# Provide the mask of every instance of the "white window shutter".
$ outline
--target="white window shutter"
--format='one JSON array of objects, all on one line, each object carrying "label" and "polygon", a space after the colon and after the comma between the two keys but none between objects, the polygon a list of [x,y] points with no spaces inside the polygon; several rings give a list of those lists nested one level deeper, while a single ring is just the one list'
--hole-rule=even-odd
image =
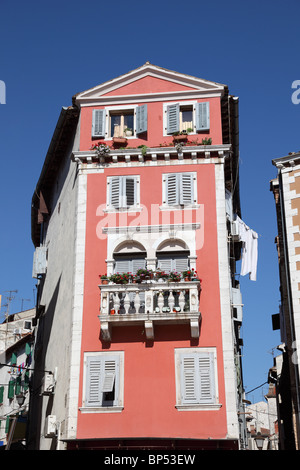
[{"label": "white window shutter", "polygon": [[204,102],[200,103],[196,103],[196,131],[200,131],[209,130],[210,128],[210,113],[209,102]]},{"label": "white window shutter", "polygon": [[147,131],[147,104],[139,106],[136,109],[136,134],[139,134]]},{"label": "white window shutter", "polygon": [[170,205],[175,205],[179,203],[178,199],[179,187],[178,189],[179,182],[179,178],[178,174],[169,174],[167,175],[166,176],[166,194],[167,204]]},{"label": "white window shutter", "polygon": [[213,403],[215,400],[214,382],[213,371],[213,355],[208,353],[201,353],[198,357],[198,363],[200,384],[200,388],[199,393],[200,403]]},{"label": "white window shutter", "polygon": [[102,394],[100,388],[102,362],[100,357],[95,356],[91,356],[87,358],[87,372],[86,395],[86,406],[101,406],[102,398]]},{"label": "white window shutter", "polygon": [[132,264],[130,259],[117,259],[115,263],[115,273],[122,273],[133,272],[131,271],[132,267]]},{"label": "white window shutter", "polygon": [[104,371],[103,378],[101,386],[101,392],[111,392],[113,391],[116,375],[116,371],[117,365],[115,357],[114,359],[104,359]]},{"label": "white window shutter", "polygon": [[92,123],[92,137],[105,137],[105,110],[101,109],[95,109],[93,110]]},{"label": "white window shutter", "polygon": [[135,274],[139,269],[145,269],[146,265],[146,261],[145,258],[133,258],[132,261],[132,268],[131,272]]},{"label": "white window shutter", "polygon": [[179,258],[174,258],[174,270],[179,273],[188,270],[189,265],[188,258],[186,257],[177,257]]},{"label": "white window shutter", "polygon": [[181,174],[180,175],[180,192],[179,190],[180,198],[180,204],[184,205],[193,203],[193,174],[183,173]]},{"label": "white window shutter", "polygon": [[157,265],[158,263],[158,269],[159,269],[167,273],[171,272],[173,270],[173,266],[172,259],[164,258],[160,258],[162,259],[158,259]]},{"label": "white window shutter", "polygon": [[120,206],[121,183],[121,178],[119,177],[114,177],[110,179],[110,191],[109,189],[110,197],[110,204],[108,204],[112,206],[115,208],[119,208]]},{"label": "white window shutter", "polygon": [[213,353],[200,351],[198,353],[182,354],[180,363],[181,371],[181,400],[182,404],[211,404],[216,402],[214,379],[214,358]]},{"label": "white window shutter", "polygon": [[167,134],[172,134],[178,132],[179,132],[180,128],[179,113],[180,109],[178,103],[170,105],[167,106]]},{"label": "white window shutter", "polygon": [[182,355],[181,364],[181,398],[182,404],[193,404],[198,403],[199,399],[198,389],[197,384],[196,363],[196,359],[195,355],[188,354],[186,355]]}]

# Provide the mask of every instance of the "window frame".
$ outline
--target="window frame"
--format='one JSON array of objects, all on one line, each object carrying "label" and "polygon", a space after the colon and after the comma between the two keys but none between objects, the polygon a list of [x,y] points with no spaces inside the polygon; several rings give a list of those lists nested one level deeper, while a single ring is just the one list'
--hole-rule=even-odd
[{"label": "window frame", "polygon": [[[163,103],[163,136],[172,136],[174,133],[181,132],[180,127],[180,114],[178,120],[178,129],[172,132],[168,132],[168,110],[169,106],[178,105],[179,107],[179,114],[181,109],[182,108],[192,106],[192,113],[193,119],[192,124],[193,132],[190,132],[189,135],[197,135],[202,132],[210,132],[210,104],[209,100],[203,101],[199,101],[193,100],[191,101],[177,101],[173,102]],[[198,113],[200,113],[200,107],[203,107],[205,104],[207,116],[207,126],[203,127],[199,127],[198,117]]]},{"label": "window frame", "polygon": [[[191,208],[195,208],[199,207],[197,200],[197,172],[178,172],[164,173],[162,176],[162,204],[159,209],[172,210],[182,210]],[[178,184],[183,184],[179,182],[179,175],[190,175],[192,179],[191,188],[192,193],[191,196],[191,202],[183,204],[178,200],[178,196],[180,196],[180,188],[178,188]],[[176,183],[176,204],[169,204],[168,199],[168,181],[169,177],[175,175],[176,175],[177,182]]]},{"label": "window frame", "polygon": [[[215,347],[205,347],[203,348],[175,348],[174,352],[175,360],[175,373],[176,395],[176,401],[175,408],[180,411],[203,410],[218,410],[222,406],[219,402],[217,367],[217,352]],[[182,362],[183,358],[189,356],[193,356],[198,359],[201,354],[208,355],[210,356],[210,367],[212,393],[213,397],[206,402],[200,399],[200,393],[199,391],[198,401],[188,403],[184,402],[183,395],[184,390]],[[201,381],[200,375],[194,380]]]},{"label": "window frame", "polygon": [[[82,406],[80,410],[85,413],[102,413],[121,412],[124,408],[124,351],[114,351],[110,352],[102,351],[97,351],[95,352],[85,352],[84,355],[83,380],[83,387]],[[114,358],[118,358],[118,369],[117,375],[114,381],[114,387],[117,387],[116,395],[115,399],[116,403],[112,404],[105,403],[104,405],[98,404],[91,405],[88,401],[88,363],[91,358],[97,358],[101,361],[107,360],[111,360]]]},{"label": "window frame", "polygon": [[[147,117],[148,111],[147,104],[143,104],[141,105],[127,105],[109,106],[102,108],[94,108],[92,112],[92,139],[97,139],[102,138],[108,141],[112,141],[114,137],[110,135],[110,130],[111,114],[119,114],[123,115],[133,112],[133,132],[132,136],[120,136],[129,139],[138,138],[139,134],[147,132],[148,116]],[[102,125],[104,132],[96,134],[94,131],[95,120],[94,116],[97,110],[104,112]],[[141,121],[145,128],[141,128],[137,129],[137,125],[141,123]]]},{"label": "window frame", "polygon": [[[140,205],[140,175],[116,175],[112,176],[108,176],[107,179],[106,209],[106,211],[113,212],[127,212],[141,210]],[[129,206],[124,204],[124,199],[126,195],[126,185],[124,185],[124,181],[127,179],[134,179],[134,204]],[[121,204],[118,208],[112,204],[112,184],[114,179],[119,178],[119,203],[121,199]]]}]

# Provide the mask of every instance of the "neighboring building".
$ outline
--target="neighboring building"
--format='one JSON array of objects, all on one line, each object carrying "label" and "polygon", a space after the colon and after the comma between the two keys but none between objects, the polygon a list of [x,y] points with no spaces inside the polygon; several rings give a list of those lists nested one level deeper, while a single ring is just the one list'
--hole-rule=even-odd
[{"label": "neighboring building", "polygon": [[[40,394],[32,404],[28,448],[55,449],[235,449],[247,447],[247,434],[244,410],[240,330],[242,319],[242,299],[236,277],[236,261],[241,257],[242,242],[237,230],[242,226],[239,195],[238,99],[229,95],[227,86],[168,70],[146,63],[140,68],[74,96],[72,106],[62,109],[32,201],[32,239],[36,248],[34,274],[39,280],[37,302],[34,387],[41,383],[45,369],[56,374],[51,396]],[[183,272],[189,270],[196,273],[189,282],[181,277],[176,283],[159,281],[157,272]],[[117,273],[130,273],[130,282],[117,278]],[[109,284],[101,283],[100,276],[105,274],[112,279]],[[242,273],[255,276],[253,265]],[[141,269],[145,278],[135,280]]]},{"label": "neighboring building", "polygon": [[0,432],[0,441],[2,447],[13,449],[26,448],[26,434],[29,404],[30,395],[29,390],[33,365],[32,360],[33,334],[32,330],[36,309],[29,310],[9,315],[0,326]]},{"label": "neighboring building", "polygon": [[269,384],[269,388],[268,392],[264,397],[266,401],[264,401],[253,403],[246,407],[246,413],[247,427],[249,435],[248,442],[248,446],[249,450],[259,450],[257,446],[256,440],[262,438],[262,450],[278,450],[278,424],[277,409],[275,388],[274,384]]},{"label": "neighboring building", "polygon": [[299,450],[300,439],[299,416],[299,372],[300,320],[300,229],[300,152],[295,152],[281,158],[274,159],[273,163],[279,172],[277,178],[271,181],[270,188],[274,195],[277,219],[278,235],[276,241],[278,255],[281,299],[280,313],[273,315],[273,329],[280,329],[282,343],[279,347],[282,352],[282,362],[275,367],[281,372],[276,374],[276,389],[279,405],[278,411],[279,425],[279,444],[281,450],[294,449]]}]

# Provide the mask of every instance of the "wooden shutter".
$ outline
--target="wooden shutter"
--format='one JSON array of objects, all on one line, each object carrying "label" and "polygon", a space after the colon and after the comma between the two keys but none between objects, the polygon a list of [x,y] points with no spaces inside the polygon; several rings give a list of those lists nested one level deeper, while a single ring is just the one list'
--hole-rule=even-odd
[{"label": "wooden shutter", "polygon": [[119,177],[114,177],[110,179],[110,191],[109,189],[110,197],[110,203],[109,205],[114,207],[118,209],[120,206],[120,194],[121,178]]},{"label": "wooden shutter", "polygon": [[169,174],[167,175],[166,176],[166,196],[167,204],[170,205],[175,205],[179,203],[178,196],[178,183],[178,175],[176,174]]},{"label": "wooden shutter", "polygon": [[200,387],[199,392],[199,399],[200,403],[213,403],[215,400],[215,392],[213,372],[213,357],[212,353],[202,353],[198,355],[198,362],[199,384]]},{"label": "wooden shutter", "polygon": [[191,174],[185,173],[181,173],[179,177],[180,183],[180,189],[179,193],[180,197],[180,204],[184,205],[193,203],[193,175]]},{"label": "wooden shutter", "polygon": [[92,137],[105,137],[105,110],[103,109],[95,109],[93,110],[92,123]]},{"label": "wooden shutter", "polygon": [[178,132],[179,132],[180,128],[179,119],[179,113],[180,109],[178,103],[170,105],[167,106],[167,134],[172,134]]},{"label": "wooden shutter", "polygon": [[203,102],[201,103],[196,103],[196,131],[200,131],[209,130],[210,128],[210,117],[209,106],[209,102]]},{"label": "wooden shutter", "polygon": [[145,269],[146,266],[146,262],[145,258],[133,258],[132,261],[132,270],[131,272],[135,274],[139,269]]},{"label": "wooden shutter", "polygon": [[136,202],[136,179],[127,177],[125,178],[124,179],[124,199],[125,197],[124,205],[125,207],[134,206]]},{"label": "wooden shutter", "polygon": [[100,389],[101,371],[102,361],[100,356],[88,356],[87,359],[87,372],[86,395],[86,406],[101,406],[102,400],[102,393]]},{"label": "wooden shutter", "polygon": [[174,269],[175,271],[180,273],[184,271],[188,270],[189,264],[187,256],[183,256],[181,257],[175,257],[173,262],[174,264]]},{"label": "wooden shutter", "polygon": [[158,269],[159,269],[167,273],[171,272],[173,269],[172,259],[170,258],[158,258]]},{"label": "wooden shutter", "polygon": [[136,134],[139,134],[147,131],[147,104],[139,106],[136,109]]},{"label": "wooden shutter", "polygon": [[115,273],[122,273],[133,272],[131,271],[132,267],[132,264],[130,259],[126,258],[127,259],[116,259],[115,266]]},{"label": "wooden shutter", "polygon": [[[87,371],[86,394],[86,406],[113,406],[118,403],[119,389],[119,356],[110,354],[97,356],[87,356]],[[113,395],[107,397],[105,394],[113,391]]]},{"label": "wooden shutter", "polygon": [[215,394],[214,377],[213,373],[214,369],[213,362],[213,353],[207,352],[200,352],[188,354],[182,354],[180,363],[181,369],[181,398],[182,404],[208,404],[215,403]]}]

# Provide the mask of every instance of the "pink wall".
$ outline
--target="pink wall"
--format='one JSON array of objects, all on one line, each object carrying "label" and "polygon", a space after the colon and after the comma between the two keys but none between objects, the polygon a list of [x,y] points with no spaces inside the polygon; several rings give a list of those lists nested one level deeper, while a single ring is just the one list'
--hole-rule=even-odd
[{"label": "pink wall", "polygon": [[[87,200],[85,285],[82,340],[82,360],[84,351],[119,350],[125,351],[125,407],[122,413],[86,414],[78,413],[78,438],[133,437],[155,437],[226,438],[226,423],[219,294],[214,171],[214,165],[184,165],[185,171],[197,171],[198,189],[198,202],[204,206],[205,221],[203,246],[197,253],[197,270],[202,281],[200,308],[202,315],[202,323],[199,341],[191,341],[189,326],[165,326],[155,327],[155,341],[151,344],[147,343],[141,327],[119,327],[113,329],[113,342],[109,345],[99,341],[100,325],[98,317],[100,297],[99,285],[99,274],[106,272],[106,240],[99,240],[95,231],[101,217],[96,215],[98,206],[106,201],[106,177],[115,174],[119,174],[120,170],[109,168],[102,174],[92,174],[88,176]],[[179,411],[175,409],[175,380],[174,347],[210,346],[217,347],[219,395],[222,408],[216,411]],[[122,174],[134,174],[137,169],[141,179],[141,202],[147,207],[154,203],[161,204],[161,178],[167,167],[131,168],[122,169]],[[81,368],[79,408],[82,400],[82,366]],[[170,166],[167,171],[179,171],[178,166]]]},{"label": "pink wall", "polygon": [[[163,136],[163,102],[147,103],[148,111],[148,131],[146,135],[141,135],[142,138],[128,140],[128,147],[136,147],[140,145],[146,145],[149,147],[157,147],[165,142],[169,143],[173,141],[172,136]],[[210,101],[210,130],[207,132],[202,132],[196,135],[190,135],[188,140],[192,141],[198,139],[199,143],[204,138],[212,138],[212,143],[216,145],[218,144],[222,144],[222,134],[220,108],[220,98],[210,98],[206,99],[198,100],[199,102],[204,101]],[[105,107],[84,107],[81,111],[81,123],[80,150],[84,151],[89,150],[92,144],[101,140],[111,145],[113,141],[96,138],[97,139],[91,139],[92,120],[92,110],[96,108],[100,109]],[[137,103],[140,105],[145,103]],[[152,132],[148,132],[150,128]],[[184,100],[180,100],[182,103]]]}]

